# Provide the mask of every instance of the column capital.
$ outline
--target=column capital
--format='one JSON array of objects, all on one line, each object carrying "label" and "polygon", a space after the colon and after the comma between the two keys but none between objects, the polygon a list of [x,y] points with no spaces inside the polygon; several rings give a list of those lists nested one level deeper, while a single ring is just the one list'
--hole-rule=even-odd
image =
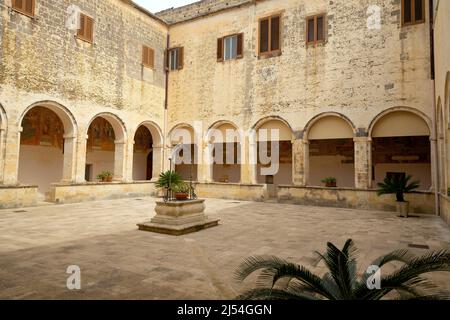
[{"label": "column capital", "polygon": [[372,138],[371,137],[363,136],[361,137],[354,137],[353,140],[355,142],[372,142]]},{"label": "column capital", "polygon": [[127,141],[123,139],[124,140],[115,140],[114,142],[116,145],[125,144],[127,143]]},{"label": "column capital", "polygon": [[72,134],[66,134],[68,135],[63,135],[63,138],[66,139],[73,139],[77,138],[77,136]]}]

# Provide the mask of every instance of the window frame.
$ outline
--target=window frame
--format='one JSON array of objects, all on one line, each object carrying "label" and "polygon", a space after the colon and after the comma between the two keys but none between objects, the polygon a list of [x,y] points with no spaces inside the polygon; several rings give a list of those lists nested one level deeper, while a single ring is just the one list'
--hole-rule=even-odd
[{"label": "window frame", "polygon": [[83,29],[84,31],[85,26],[82,26],[80,25],[81,28],[77,29],[77,31],[76,38],[85,42],[92,44],[94,43],[94,35],[95,25],[95,21],[93,17],[83,12],[80,12],[80,17],[79,15],[80,23],[81,25],[81,17],[83,16],[86,18],[90,19],[92,22],[92,38],[89,38],[83,35],[80,35],[79,31]]},{"label": "window frame", "polygon": [[[147,68],[154,70],[155,68],[155,50],[151,47],[144,44],[142,46],[142,65]],[[149,50],[148,51],[147,60],[149,57],[149,53],[152,52],[153,52],[152,57],[153,57],[153,61],[149,61],[147,64],[144,58],[145,49]]]},{"label": "window frame", "polygon": [[[166,53],[166,60],[165,62],[167,71],[169,72],[176,71],[180,70],[184,68],[184,47],[180,46],[176,47],[173,47],[167,50]],[[171,64],[172,66],[172,59],[171,61],[172,54],[170,54],[174,51],[177,51],[177,64],[175,69],[172,69]],[[182,52],[181,54],[179,53]]]},{"label": "window frame", "polygon": [[[36,0],[31,0],[32,2],[32,11],[31,13],[21,8],[16,7],[16,0],[12,0],[11,3],[11,9],[16,12],[20,14],[24,15],[30,18],[35,18],[35,12]],[[25,6],[25,0],[23,0],[23,6]]]},{"label": "window frame", "polygon": [[[278,56],[282,54],[282,45],[283,23],[283,12],[279,12],[277,13],[273,13],[269,15],[262,17],[258,19],[258,37],[257,52],[259,58],[269,57],[273,57]],[[261,52],[261,22],[268,19],[268,51]],[[278,36],[279,44],[279,49],[272,50],[272,18],[279,18],[279,32]]]},{"label": "window frame", "polygon": [[[235,34],[230,34],[217,39],[217,41],[221,41],[221,57],[220,59],[217,55],[217,62],[221,62],[230,61],[241,59],[244,57],[244,33],[233,33]],[[232,37],[236,37],[236,57],[234,57],[230,59],[225,59],[225,40],[228,38],[234,38]],[[241,54],[239,54],[239,38],[240,36],[242,40],[241,49]],[[219,48],[216,49],[219,50]]]},{"label": "window frame", "polygon": [[[320,14],[311,15],[306,17],[306,42],[305,40],[306,44],[307,47],[312,46],[316,47],[319,44],[325,44],[327,41],[327,13],[318,13]],[[323,18],[323,39],[320,40],[316,39],[318,38],[318,18]],[[314,39],[313,41],[309,41],[309,21],[313,19],[314,21]]]},{"label": "window frame", "polygon": [[415,0],[410,0],[411,2],[411,22],[405,22],[405,0],[401,0],[401,25],[404,26],[410,26],[425,23],[426,21],[426,10],[425,6],[426,6],[425,0],[421,0],[422,2],[422,20],[416,20]]}]

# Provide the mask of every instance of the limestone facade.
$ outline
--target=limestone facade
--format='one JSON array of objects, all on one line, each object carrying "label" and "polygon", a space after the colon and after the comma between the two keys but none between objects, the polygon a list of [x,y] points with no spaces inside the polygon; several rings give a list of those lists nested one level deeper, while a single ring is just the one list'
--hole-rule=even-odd
[{"label": "limestone facade", "polygon": [[[435,122],[431,51],[430,0],[424,0],[424,23],[402,25],[402,0],[348,1],[298,0],[231,1],[207,0],[153,15],[126,0],[35,0],[34,18],[13,10],[11,1],[1,1],[0,92],[0,184],[11,189],[24,185],[19,178],[22,123],[25,114],[35,106],[42,106],[56,112],[64,126],[63,178],[54,185],[52,200],[68,198],[71,202],[94,198],[96,184],[86,184],[86,149],[89,126],[95,118],[102,117],[110,123],[115,132],[114,171],[115,191],[133,182],[135,133],[142,124],[151,132],[153,143],[152,179],[168,168],[168,159],[174,151],[173,134],[181,127],[197,132],[196,157],[201,160],[195,169],[200,190],[209,195],[213,189],[231,198],[249,194],[249,199],[286,196],[286,185],[301,188],[317,184],[319,178],[346,171],[338,180],[350,190],[371,190],[389,171],[403,171],[402,163],[411,164],[409,168],[424,181],[424,190],[430,192],[436,189],[441,156]],[[240,166],[237,183],[227,183],[227,177],[218,183],[214,177],[228,176],[228,172],[215,173],[207,161],[211,148],[210,130],[231,127],[245,133],[263,128],[280,128],[282,141],[290,144],[292,156],[283,163],[283,174],[275,175],[273,183],[258,176],[259,168],[250,160],[255,159],[262,138],[257,135],[242,135],[238,142],[244,163]],[[375,154],[385,137],[428,136],[430,149],[425,160],[402,156],[398,163],[388,166],[377,164]],[[447,2],[440,1],[435,25],[436,63],[436,99],[448,110],[448,78],[442,82],[442,70],[449,70],[448,41],[445,37],[449,15]],[[260,55],[261,19],[279,15],[279,51],[270,55]],[[94,40],[91,44],[76,38],[77,31],[67,25],[72,4],[94,19]],[[218,39],[237,34],[242,35],[242,55],[237,59],[218,61]],[[308,16],[324,15],[324,41],[315,45],[307,44]],[[182,48],[183,66],[175,70],[166,70],[166,49]],[[142,45],[150,46],[154,51],[154,69],[142,65]],[[346,156],[323,152],[322,148],[336,150],[336,143]],[[110,187],[98,185],[102,199]],[[335,143],[333,149],[317,141]],[[333,162],[331,166],[323,166],[321,160]],[[311,156],[322,153],[322,160]],[[82,191],[84,183],[90,192]],[[154,189],[138,186],[138,190]],[[324,172],[316,172],[322,165]]]}]

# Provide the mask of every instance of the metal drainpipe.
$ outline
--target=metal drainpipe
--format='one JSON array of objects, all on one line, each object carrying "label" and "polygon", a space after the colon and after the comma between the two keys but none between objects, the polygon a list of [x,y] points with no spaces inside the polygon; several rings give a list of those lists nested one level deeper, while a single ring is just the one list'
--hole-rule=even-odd
[{"label": "metal drainpipe", "polygon": [[167,171],[165,169],[166,143],[167,137],[168,115],[168,101],[169,79],[169,69],[167,64],[170,45],[170,35],[168,34],[167,33],[166,51],[165,49],[164,60],[164,64],[163,62],[165,73],[165,92],[164,113],[164,126],[163,133],[164,135],[163,140],[162,161],[162,165],[163,171]]},{"label": "metal drainpipe", "polygon": [[443,159],[439,159],[439,149],[438,147],[439,141],[437,123],[436,97],[435,80],[435,70],[434,47],[434,9],[433,0],[429,0],[429,17],[430,39],[430,62],[431,72],[433,108],[432,126],[434,141],[434,145],[433,147],[435,155],[435,168],[434,172],[435,190],[435,214],[440,217],[440,178],[439,174],[440,162]]}]

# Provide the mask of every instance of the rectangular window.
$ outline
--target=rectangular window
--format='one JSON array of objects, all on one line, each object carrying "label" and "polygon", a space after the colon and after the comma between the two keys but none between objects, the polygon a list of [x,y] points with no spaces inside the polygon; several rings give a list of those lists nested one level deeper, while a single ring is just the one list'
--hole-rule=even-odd
[{"label": "rectangular window", "polygon": [[275,53],[281,51],[280,39],[281,29],[281,15],[276,15],[271,17],[265,18],[260,20],[259,25],[259,55],[266,54]]},{"label": "rectangular window", "polygon": [[402,25],[410,25],[417,24],[425,22],[425,0],[402,0]]},{"label": "rectangular window", "polygon": [[315,45],[319,43],[325,42],[326,36],[326,27],[325,25],[326,21],[324,13],[323,15],[319,15],[308,17],[306,23],[306,39],[307,45]]},{"label": "rectangular window", "polygon": [[179,47],[177,48],[173,48],[169,50],[166,59],[166,66],[170,71],[179,70],[183,68],[184,60],[184,49],[183,47]]},{"label": "rectangular window", "polygon": [[146,67],[153,69],[154,69],[154,50],[151,48],[147,46],[143,45],[142,54],[142,64]]},{"label": "rectangular window", "polygon": [[77,33],[77,37],[82,40],[91,43],[93,43],[94,22],[93,18],[90,17],[82,13],[80,13],[80,28],[79,28]]},{"label": "rectangular window", "polygon": [[12,8],[17,11],[28,16],[33,17],[34,17],[35,1],[36,0],[12,0]]},{"label": "rectangular window", "polygon": [[224,37],[218,39],[217,46],[217,60],[219,61],[238,59],[243,57],[243,34],[233,35]]}]

